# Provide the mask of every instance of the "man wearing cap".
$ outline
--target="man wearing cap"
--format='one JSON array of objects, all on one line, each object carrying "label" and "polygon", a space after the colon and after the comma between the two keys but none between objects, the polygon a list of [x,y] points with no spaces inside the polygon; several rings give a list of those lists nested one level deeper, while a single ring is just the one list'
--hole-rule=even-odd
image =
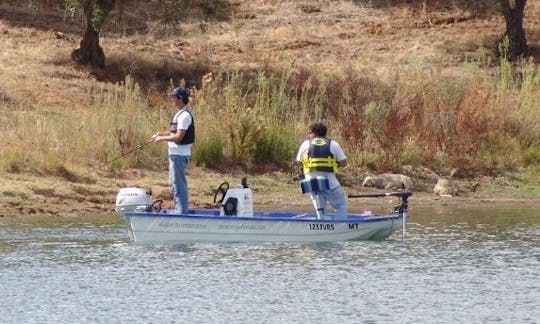
[{"label": "man wearing cap", "polygon": [[168,145],[169,167],[169,177],[174,197],[175,210],[185,214],[188,212],[188,191],[186,178],[185,174],[187,165],[191,156],[191,148],[195,138],[195,128],[193,116],[191,108],[188,103],[190,94],[188,90],[182,87],[176,87],[169,95],[173,101],[174,106],[177,110],[171,119],[169,132],[158,132],[152,136],[153,142],[167,141]]}]

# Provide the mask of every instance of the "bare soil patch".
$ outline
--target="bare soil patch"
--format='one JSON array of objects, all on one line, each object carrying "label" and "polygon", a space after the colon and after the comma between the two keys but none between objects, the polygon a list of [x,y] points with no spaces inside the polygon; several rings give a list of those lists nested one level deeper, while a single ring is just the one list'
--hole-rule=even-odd
[{"label": "bare soil patch", "polygon": [[[119,175],[105,173],[86,175],[87,178],[93,179],[92,183],[70,181],[60,176],[47,176],[23,174],[2,174],[3,183],[0,189],[0,217],[13,217],[22,216],[27,217],[44,215],[73,216],[114,213],[116,194],[121,186],[136,186],[151,190],[154,199],[164,199],[163,207],[172,207],[172,197],[167,178],[167,170],[155,171],[128,170]],[[280,173],[267,173],[269,174],[248,176],[248,182],[252,189],[256,208],[270,210],[311,210],[312,206],[308,197],[302,195],[297,182],[293,180],[291,175]],[[410,208],[423,206],[436,206],[448,208],[457,208],[469,206],[484,206],[523,205],[540,206],[540,196],[489,192],[493,179],[484,179],[476,192],[462,190],[459,196],[451,197],[440,197],[428,191],[415,191],[410,200]],[[239,184],[243,174],[226,174],[198,167],[190,166],[187,173],[191,207],[210,208],[214,206],[213,201],[215,190],[222,182],[226,181],[233,185]],[[386,198],[380,199],[349,199],[351,212],[359,212],[367,207],[379,210],[388,210],[398,201],[394,198]],[[380,189],[364,188],[358,185],[349,185],[344,187],[348,194],[384,192]],[[465,189],[469,185],[469,181],[455,183]],[[427,188],[432,183],[424,183]]]}]

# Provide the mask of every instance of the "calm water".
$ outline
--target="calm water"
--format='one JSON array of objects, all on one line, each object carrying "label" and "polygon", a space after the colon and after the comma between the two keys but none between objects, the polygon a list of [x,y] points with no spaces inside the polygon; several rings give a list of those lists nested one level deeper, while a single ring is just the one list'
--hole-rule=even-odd
[{"label": "calm water", "polygon": [[540,323],[540,211],[530,207],[525,209],[491,210],[460,209],[456,210],[413,209],[408,228],[406,243],[401,243],[399,234],[384,242],[352,242],[329,244],[198,244],[183,246],[137,246],[129,241],[126,228],[116,216],[27,219],[0,219],[0,323],[341,323]]}]

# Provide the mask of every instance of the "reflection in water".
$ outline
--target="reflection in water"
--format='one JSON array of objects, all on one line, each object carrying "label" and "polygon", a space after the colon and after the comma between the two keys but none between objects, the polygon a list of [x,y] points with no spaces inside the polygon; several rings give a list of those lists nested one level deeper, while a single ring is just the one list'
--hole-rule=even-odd
[{"label": "reflection in water", "polygon": [[402,242],[400,232],[384,242],[353,242],[314,244],[260,243],[161,245],[140,246],[130,242],[126,227],[116,216],[20,219],[2,219],[0,227],[0,278],[3,287],[0,296],[0,318],[6,323],[41,322],[160,322],[273,323],[277,322],[298,323],[363,323],[474,322],[535,323],[540,316],[537,293],[540,289],[540,219],[534,209],[472,209],[434,210],[417,208],[411,211],[406,242]]}]

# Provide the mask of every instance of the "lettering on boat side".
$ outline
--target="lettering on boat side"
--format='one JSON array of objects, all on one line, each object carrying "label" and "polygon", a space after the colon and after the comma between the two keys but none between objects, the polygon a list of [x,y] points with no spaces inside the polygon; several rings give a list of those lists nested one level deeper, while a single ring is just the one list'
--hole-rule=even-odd
[{"label": "lettering on boat side", "polygon": [[243,231],[261,231],[266,230],[266,226],[264,225],[235,225],[223,224],[218,226],[218,230],[222,230]]},{"label": "lettering on boat side", "polygon": [[357,223],[350,223],[348,225],[350,230],[351,229],[357,229],[359,228],[359,224]]},{"label": "lettering on boat side", "polygon": [[166,222],[164,221],[159,223],[159,227],[170,228],[180,228],[199,229],[206,229],[207,227],[207,225],[203,224],[195,224],[185,223],[187,224],[180,223]]},{"label": "lettering on boat side", "polygon": [[309,229],[312,230],[320,231],[323,230],[335,230],[335,228],[334,224],[324,224],[312,223],[314,224],[309,224]]}]

